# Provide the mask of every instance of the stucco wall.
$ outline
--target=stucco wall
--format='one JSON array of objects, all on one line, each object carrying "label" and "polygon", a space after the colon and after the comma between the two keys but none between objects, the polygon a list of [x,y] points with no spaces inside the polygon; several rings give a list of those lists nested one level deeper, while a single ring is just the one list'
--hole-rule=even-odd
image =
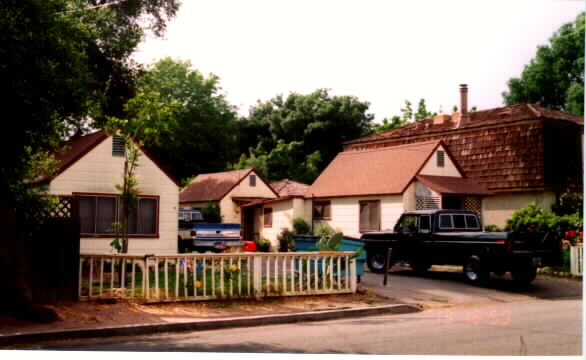
[{"label": "stucco wall", "polygon": [[458,170],[455,165],[451,160],[447,153],[445,153],[444,158],[444,167],[437,167],[437,151],[440,150],[445,152],[446,151],[443,146],[439,146],[437,150],[432,155],[419,173],[419,174],[424,175],[447,176],[461,177],[462,176]]},{"label": "stucco wall", "polygon": [[344,198],[322,199],[319,200],[331,200],[331,214],[332,220],[325,221],[335,229],[344,233],[345,235],[358,238],[362,235],[359,231],[359,201],[364,200],[381,200],[381,229],[392,229],[400,216],[404,212],[403,195],[388,195],[386,196],[350,197]]},{"label": "stucco wall", "polygon": [[231,199],[234,197],[250,197],[271,198],[276,198],[276,196],[269,186],[264,183],[257,175],[256,182],[256,186],[250,186],[249,176],[244,179],[220,201],[220,207],[223,223],[241,223],[241,212],[239,206]]},{"label": "stucco wall", "polygon": [[516,193],[500,194],[485,197],[482,202],[482,217],[484,226],[485,225],[493,224],[503,228],[506,224],[506,220],[510,219],[514,211],[526,206],[534,201],[536,205],[546,210],[551,210],[551,205],[555,203],[555,194],[552,192],[532,192],[524,193]]},{"label": "stucco wall", "polygon": [[416,181],[415,181],[411,183],[403,194],[403,202],[405,211],[417,210],[416,209]]},{"label": "stucco wall", "polygon": [[[179,187],[170,179],[146,156],[142,153],[136,172],[140,193],[147,195],[159,195],[159,238],[139,239],[129,239],[129,253],[138,254],[150,253],[159,254],[168,254],[177,253],[178,219],[177,215],[179,196]],[[84,192],[114,194],[119,193],[115,188],[115,184],[121,184],[124,165],[124,157],[112,156],[112,138],[109,137],[57,177],[50,183],[49,192],[55,195],[70,195],[75,192]],[[92,252],[103,253],[112,251],[109,245],[113,238],[81,238],[80,251],[87,253]]]},{"label": "stucco wall", "polygon": [[263,208],[272,208],[272,227],[265,227],[263,211],[260,214],[261,222],[261,236],[271,241],[273,248],[278,248],[277,235],[285,228],[292,230],[292,222],[295,217],[293,199],[286,200],[267,204]]}]

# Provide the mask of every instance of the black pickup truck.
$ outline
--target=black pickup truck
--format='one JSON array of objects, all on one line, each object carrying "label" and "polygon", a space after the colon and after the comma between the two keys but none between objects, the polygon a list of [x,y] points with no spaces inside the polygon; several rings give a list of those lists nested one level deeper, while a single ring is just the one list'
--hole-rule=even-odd
[{"label": "black pickup truck", "polygon": [[514,281],[522,285],[528,284],[535,279],[537,267],[557,265],[561,262],[561,248],[560,239],[549,233],[528,232],[524,233],[482,232],[479,216],[475,212],[460,210],[421,210],[403,213],[392,231],[370,232],[362,235],[367,253],[367,264],[371,271],[379,273],[384,272],[385,260],[389,248],[392,248],[391,257],[391,264],[398,262],[406,262],[417,272],[424,272],[433,265],[462,265],[466,279],[473,283],[480,283],[486,280],[491,272],[500,275],[510,271]]}]

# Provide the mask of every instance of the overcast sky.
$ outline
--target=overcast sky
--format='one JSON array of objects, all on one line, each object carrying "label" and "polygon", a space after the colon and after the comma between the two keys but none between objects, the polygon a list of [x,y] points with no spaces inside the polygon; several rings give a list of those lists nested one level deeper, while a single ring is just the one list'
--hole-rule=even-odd
[{"label": "overcast sky", "polygon": [[309,0],[184,0],[176,18],[169,24],[165,39],[147,38],[134,57],[145,65],[166,56],[191,61],[194,68],[206,74],[212,73],[218,75],[227,98],[244,116],[257,100],[267,100],[276,95],[292,92],[308,93],[318,88],[329,88],[334,95],[356,95],[360,100],[370,102],[370,112],[375,114],[377,121],[399,113],[406,99],[415,104],[424,97],[431,111],[451,112],[453,105],[459,105],[459,83],[469,84],[469,106],[477,106],[479,110],[501,106],[507,79],[520,74],[524,66],[535,54],[537,45],[546,44],[551,35],[563,24],[572,21],[584,8],[584,1],[562,0],[512,0],[502,1],[464,0],[419,1],[411,0]]}]

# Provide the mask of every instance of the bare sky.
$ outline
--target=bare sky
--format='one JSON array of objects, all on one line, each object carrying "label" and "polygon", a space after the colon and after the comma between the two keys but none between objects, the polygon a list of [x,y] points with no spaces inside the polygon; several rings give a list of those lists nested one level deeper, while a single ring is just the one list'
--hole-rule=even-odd
[{"label": "bare sky", "polygon": [[509,78],[520,74],[524,66],[535,54],[537,45],[546,44],[551,35],[563,24],[572,21],[584,8],[584,1],[562,0],[509,0],[505,1],[459,0],[385,0],[184,0],[178,15],[170,24],[164,40],[148,38],[140,47],[134,58],[143,63],[150,63],[166,56],[191,61],[194,67],[205,74],[212,73],[218,75],[227,98],[244,116],[255,102],[291,92],[308,93],[318,88],[329,88],[334,95],[353,95],[371,104],[370,110],[379,122],[385,117],[398,114],[406,99],[411,100],[415,107],[420,98],[426,98],[429,110],[448,112],[459,103],[458,84],[469,84],[469,106],[477,106],[479,110],[502,105],[502,94]]}]

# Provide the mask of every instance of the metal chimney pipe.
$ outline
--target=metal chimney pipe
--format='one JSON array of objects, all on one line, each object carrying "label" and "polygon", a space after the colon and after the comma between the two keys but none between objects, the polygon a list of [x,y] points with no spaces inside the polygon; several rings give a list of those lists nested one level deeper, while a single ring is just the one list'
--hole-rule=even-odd
[{"label": "metal chimney pipe", "polygon": [[465,118],[468,114],[468,89],[467,84],[461,84],[460,87],[460,96],[461,104],[460,108],[461,114]]}]

